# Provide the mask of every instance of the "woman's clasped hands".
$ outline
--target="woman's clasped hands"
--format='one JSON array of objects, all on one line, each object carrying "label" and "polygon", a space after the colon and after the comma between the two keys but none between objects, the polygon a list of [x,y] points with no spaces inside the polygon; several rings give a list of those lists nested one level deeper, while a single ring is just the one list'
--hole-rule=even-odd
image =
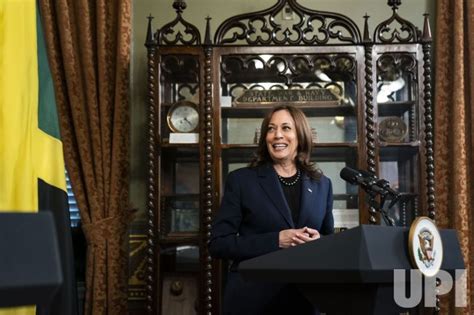
[{"label": "woman's clasped hands", "polygon": [[283,230],[279,232],[279,248],[287,248],[295,246],[309,242],[320,238],[320,233],[315,229],[313,229],[308,227],[304,227],[299,229],[291,229]]}]

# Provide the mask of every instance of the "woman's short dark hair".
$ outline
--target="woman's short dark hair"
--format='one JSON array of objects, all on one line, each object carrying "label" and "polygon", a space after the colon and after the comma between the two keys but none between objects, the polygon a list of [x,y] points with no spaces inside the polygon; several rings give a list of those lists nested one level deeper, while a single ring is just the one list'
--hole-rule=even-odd
[{"label": "woman's short dark hair", "polygon": [[268,150],[266,140],[269,124],[274,113],[278,111],[285,110],[289,112],[295,122],[296,133],[298,141],[297,154],[295,160],[297,166],[311,178],[315,179],[319,179],[321,175],[321,171],[315,167],[314,163],[310,162],[312,146],[312,132],[308,121],[304,113],[299,109],[290,105],[280,105],[273,108],[265,117],[262,122],[261,128],[261,132],[256,155],[249,165],[250,167],[254,167],[268,163],[273,163],[273,161]]}]

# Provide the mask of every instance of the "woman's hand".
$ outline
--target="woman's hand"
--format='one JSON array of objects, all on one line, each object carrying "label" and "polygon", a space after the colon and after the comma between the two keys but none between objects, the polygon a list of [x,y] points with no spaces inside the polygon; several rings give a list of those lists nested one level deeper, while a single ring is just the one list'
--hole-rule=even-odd
[{"label": "woman's hand", "polygon": [[306,227],[299,229],[291,229],[283,230],[279,232],[279,248],[286,248],[302,244],[320,238],[320,235],[318,231],[311,228]]},{"label": "woman's hand", "polygon": [[320,233],[316,229],[308,228],[310,227],[305,227],[304,229],[304,233],[302,234],[307,234],[309,236],[306,242],[311,241],[313,241],[320,238]]}]

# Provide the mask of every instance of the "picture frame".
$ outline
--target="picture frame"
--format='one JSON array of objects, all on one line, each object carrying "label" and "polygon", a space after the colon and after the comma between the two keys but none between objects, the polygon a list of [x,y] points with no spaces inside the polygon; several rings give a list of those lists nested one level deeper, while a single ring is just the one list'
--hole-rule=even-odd
[{"label": "picture frame", "polygon": [[167,238],[177,238],[190,237],[198,235],[200,229],[199,206],[199,195],[176,195],[170,196],[162,197],[161,218],[161,236]]},{"label": "picture frame", "polygon": [[192,208],[188,208],[171,208],[170,233],[193,232],[199,232],[199,209],[194,207]]}]

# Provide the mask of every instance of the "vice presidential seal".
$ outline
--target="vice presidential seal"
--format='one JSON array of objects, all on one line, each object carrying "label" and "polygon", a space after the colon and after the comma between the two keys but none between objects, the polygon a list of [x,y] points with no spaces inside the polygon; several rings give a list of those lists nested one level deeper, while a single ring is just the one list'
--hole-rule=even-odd
[{"label": "vice presidential seal", "polygon": [[413,267],[419,269],[422,274],[428,277],[436,276],[441,266],[443,257],[443,248],[440,234],[434,222],[427,217],[418,217],[412,224],[409,233],[409,254]]}]

